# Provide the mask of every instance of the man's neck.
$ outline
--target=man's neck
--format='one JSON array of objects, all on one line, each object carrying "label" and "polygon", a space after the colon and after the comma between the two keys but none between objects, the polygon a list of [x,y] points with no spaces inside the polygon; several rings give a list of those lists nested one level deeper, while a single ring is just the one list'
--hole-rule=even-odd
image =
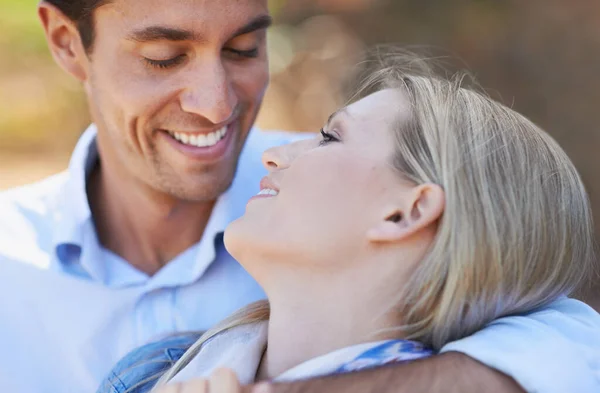
[{"label": "man's neck", "polygon": [[98,165],[89,177],[87,189],[88,198],[99,240],[102,246],[123,258],[133,266],[150,275],[154,275],[168,262],[200,240],[212,212],[215,202],[205,203],[194,203],[177,200],[169,196],[162,195],[137,182],[124,182],[117,176],[113,176]]}]

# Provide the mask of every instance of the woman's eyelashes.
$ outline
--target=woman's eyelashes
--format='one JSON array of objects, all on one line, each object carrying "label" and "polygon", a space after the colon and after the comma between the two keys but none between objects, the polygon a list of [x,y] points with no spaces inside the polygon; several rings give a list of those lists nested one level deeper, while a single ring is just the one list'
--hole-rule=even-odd
[{"label": "woman's eyelashes", "polygon": [[340,141],[339,138],[338,138],[332,134],[325,131],[323,130],[325,129],[321,129],[320,132],[322,136],[322,140],[320,141],[319,145],[322,146],[331,142],[338,142]]}]

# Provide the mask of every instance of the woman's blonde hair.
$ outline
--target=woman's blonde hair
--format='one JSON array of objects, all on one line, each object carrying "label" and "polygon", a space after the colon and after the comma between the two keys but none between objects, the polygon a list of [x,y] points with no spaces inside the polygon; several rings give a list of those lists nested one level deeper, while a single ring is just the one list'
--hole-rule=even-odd
[{"label": "woman's blonde hair", "polygon": [[[577,171],[565,153],[551,137],[526,118],[474,88],[465,87],[466,73],[446,78],[434,72],[428,61],[404,51],[386,49],[385,55],[379,55],[369,64],[378,66],[364,81],[355,98],[386,88],[400,89],[408,98],[412,106],[412,116],[409,121],[398,119],[396,126],[396,149],[392,163],[400,175],[417,184],[435,183],[445,190],[446,207],[430,250],[393,305],[406,324],[400,328],[405,336],[438,350],[448,342],[473,334],[498,317],[531,311],[573,291],[588,277],[594,274],[594,247],[592,217],[586,192]],[[260,302],[243,309],[206,334],[161,378],[159,385],[169,380],[193,358],[207,339],[228,328],[269,318],[268,302]]]},{"label": "woman's blonde hair", "polygon": [[397,122],[397,147],[393,163],[400,173],[417,184],[432,183],[440,185],[445,191],[446,207],[430,250],[401,294],[398,311],[406,325],[403,329],[407,336],[437,349],[449,342],[473,334],[498,317],[524,313],[545,305],[563,295],[568,295],[595,273],[594,241],[592,215],[584,186],[573,164],[562,149],[549,135],[523,116],[473,88],[465,87],[466,73],[444,78],[436,75],[428,63],[403,52],[389,53],[379,59],[379,70],[371,75],[365,84],[370,88],[400,88],[412,103],[412,118],[407,122]]}]

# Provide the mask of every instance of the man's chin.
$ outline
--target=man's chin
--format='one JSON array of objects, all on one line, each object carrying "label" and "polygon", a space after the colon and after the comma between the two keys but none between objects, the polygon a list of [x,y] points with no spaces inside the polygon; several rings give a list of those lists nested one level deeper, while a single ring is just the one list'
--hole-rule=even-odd
[{"label": "man's chin", "polygon": [[226,183],[216,182],[199,181],[192,176],[190,177],[183,177],[174,182],[172,178],[166,182],[161,182],[162,184],[157,188],[172,198],[182,201],[194,203],[205,203],[214,201],[227,190],[231,182]]}]

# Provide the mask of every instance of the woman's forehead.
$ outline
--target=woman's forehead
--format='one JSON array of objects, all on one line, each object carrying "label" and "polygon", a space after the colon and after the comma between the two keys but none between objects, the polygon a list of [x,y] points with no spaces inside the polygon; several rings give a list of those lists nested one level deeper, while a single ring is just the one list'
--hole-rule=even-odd
[{"label": "woman's forehead", "polygon": [[396,121],[410,118],[410,104],[405,94],[399,89],[390,89],[381,90],[371,94],[361,99],[346,107],[347,114],[353,119],[359,122],[373,122],[391,124]]}]

